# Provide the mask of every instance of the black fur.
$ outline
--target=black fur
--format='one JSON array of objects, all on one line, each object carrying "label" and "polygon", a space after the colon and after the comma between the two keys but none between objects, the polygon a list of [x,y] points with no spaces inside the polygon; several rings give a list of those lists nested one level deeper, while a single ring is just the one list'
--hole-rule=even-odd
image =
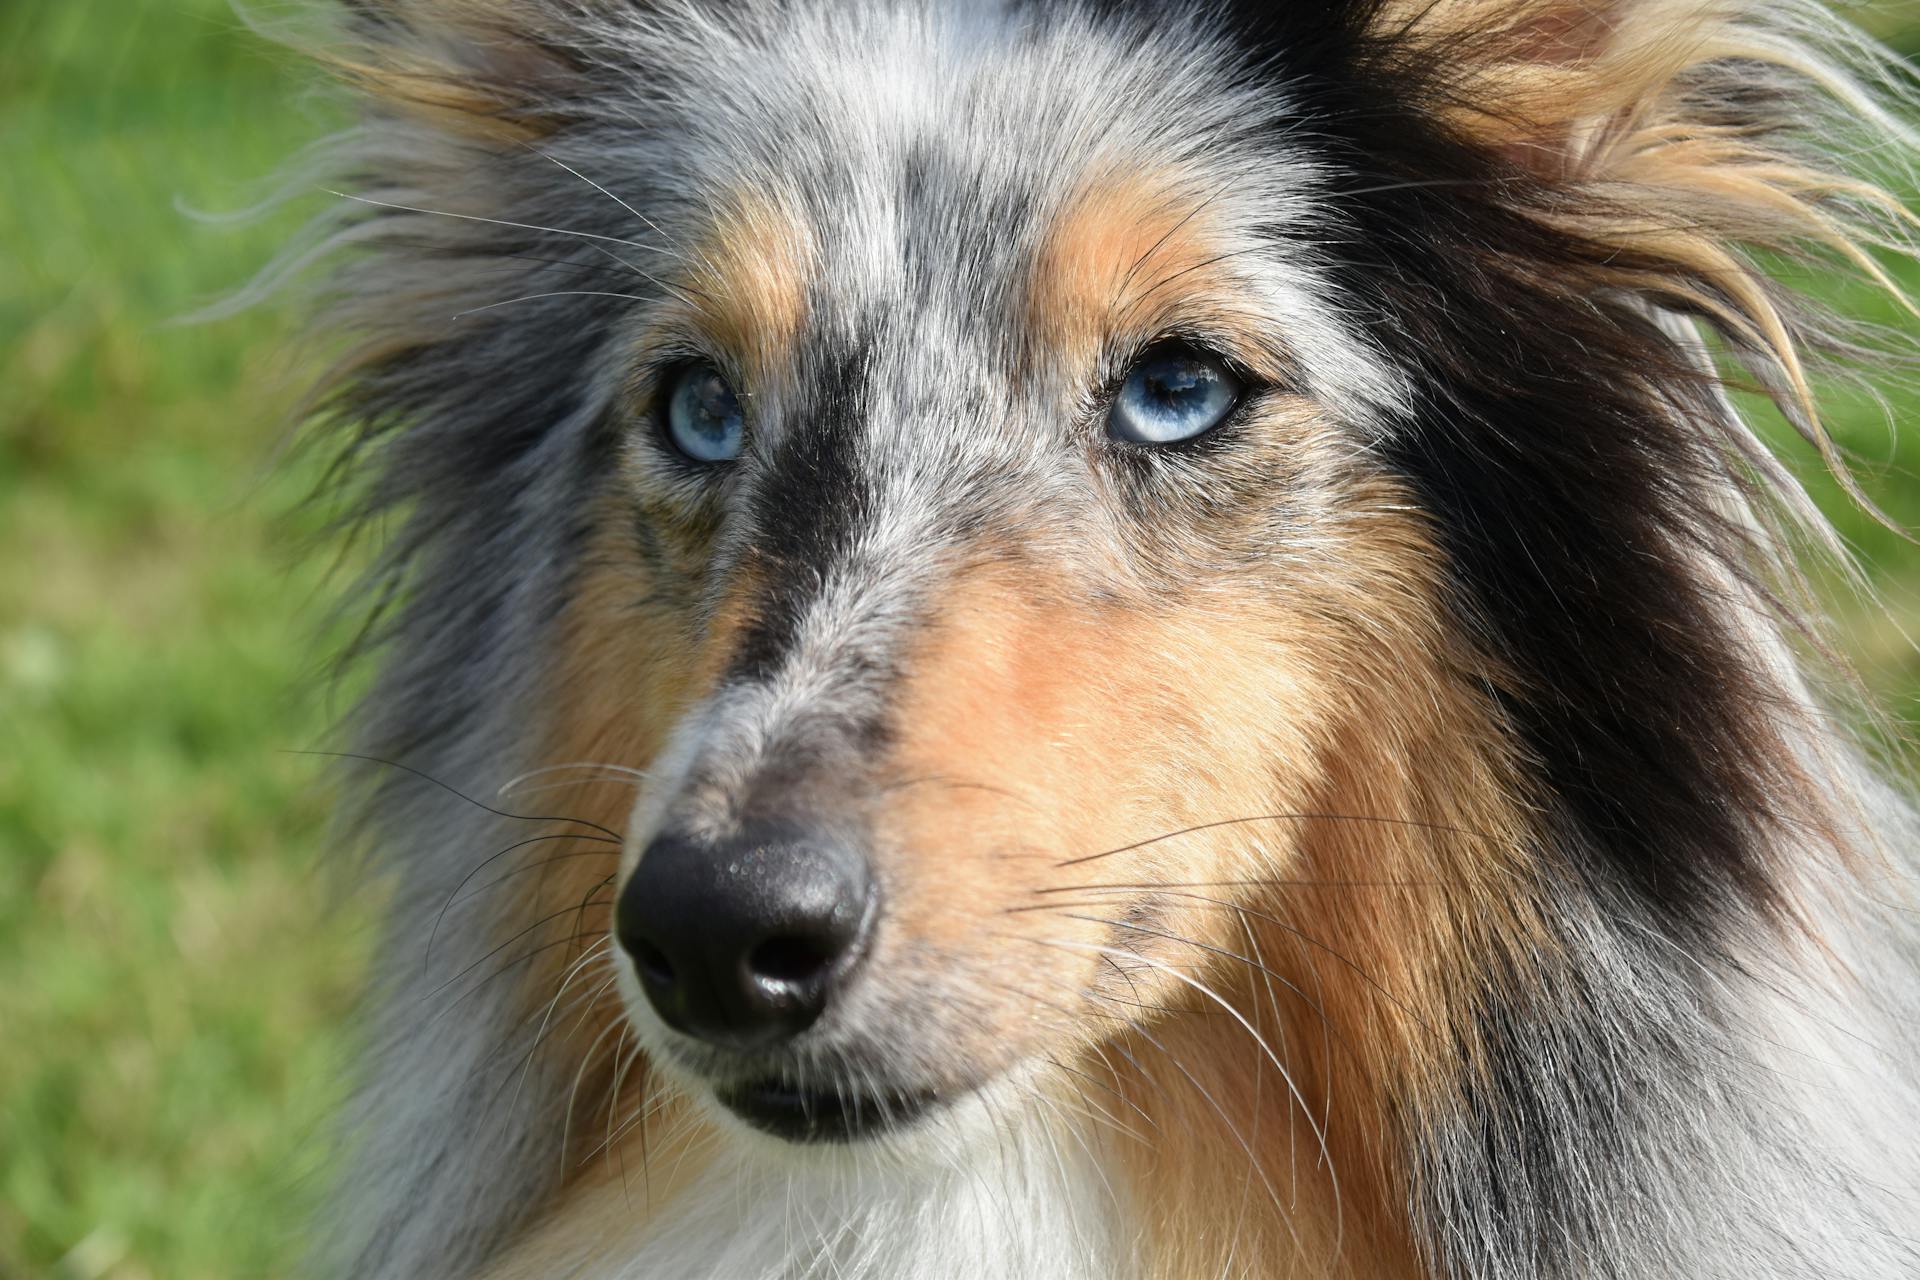
[{"label": "black fur", "polygon": [[871,338],[855,333],[836,340],[827,334],[812,335],[807,342],[809,374],[795,410],[765,463],[751,507],[753,575],[760,588],[752,605],[753,622],[746,628],[730,669],[736,679],[765,679],[772,675],[788,652],[813,600],[836,571],[842,570],[872,509],[871,481],[858,455],[858,443],[867,415]]}]

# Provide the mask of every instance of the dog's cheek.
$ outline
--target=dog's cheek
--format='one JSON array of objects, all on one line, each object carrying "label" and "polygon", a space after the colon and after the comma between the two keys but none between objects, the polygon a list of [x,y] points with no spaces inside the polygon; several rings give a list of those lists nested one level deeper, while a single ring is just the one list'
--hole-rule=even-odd
[{"label": "dog's cheek", "polygon": [[1312,784],[1314,691],[1306,662],[1290,658],[1280,619],[1239,613],[1230,626],[1214,615],[1089,603],[1061,583],[1011,582],[993,574],[957,584],[908,661],[884,795],[876,821],[892,951],[918,964],[931,986],[966,985],[1006,1036],[1090,1037],[1099,1029],[1085,1020],[1084,994],[1110,984],[1114,963],[1132,952],[1167,954],[1179,937],[1218,946],[1231,915],[1168,908],[1192,904],[1159,891],[1231,880],[1287,862],[1291,829],[1270,816],[1296,805]]}]

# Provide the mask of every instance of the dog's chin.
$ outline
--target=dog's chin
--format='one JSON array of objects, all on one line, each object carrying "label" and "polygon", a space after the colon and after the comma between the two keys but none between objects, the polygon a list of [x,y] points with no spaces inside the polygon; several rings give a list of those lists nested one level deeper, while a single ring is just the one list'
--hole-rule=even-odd
[{"label": "dog's chin", "polygon": [[739,1057],[689,1042],[658,1022],[633,991],[629,1017],[653,1063],[688,1096],[699,1101],[724,1127],[794,1147],[827,1148],[910,1138],[938,1114],[969,1110],[964,1103],[980,1090],[965,1080],[939,1083],[896,1081],[872,1065],[861,1065],[860,1055],[828,1065],[817,1058],[803,1063],[780,1054]]},{"label": "dog's chin", "polygon": [[933,1090],[836,1083],[802,1084],[775,1075],[763,1079],[714,1087],[711,1094],[718,1106],[752,1129],[791,1144],[849,1144],[882,1139],[909,1131],[946,1103],[944,1095]]}]

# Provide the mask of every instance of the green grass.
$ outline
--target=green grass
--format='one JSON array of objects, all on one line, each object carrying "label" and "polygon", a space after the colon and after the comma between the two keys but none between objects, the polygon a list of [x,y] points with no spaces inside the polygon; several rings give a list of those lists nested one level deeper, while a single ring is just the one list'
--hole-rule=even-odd
[{"label": "green grass", "polygon": [[326,127],[289,89],[288,61],[241,31],[222,0],[104,2],[0,4],[0,564],[0,1276],[268,1276],[287,1272],[291,1234],[316,1191],[323,1117],[339,1098],[345,1020],[362,966],[362,912],[330,910],[317,845],[327,805],[314,760],[281,751],[313,744],[326,717],[313,638],[326,589],[316,565],[300,561],[283,517],[309,483],[298,467],[269,466],[290,398],[274,353],[287,347],[288,317],[272,310],[200,328],[169,322],[247,280],[313,205],[240,229],[197,226],[174,206],[233,207],[294,148]]},{"label": "green grass", "polygon": [[[364,967],[367,909],[333,906],[320,869],[327,800],[313,759],[284,753],[318,740],[328,713],[314,632],[328,589],[315,557],[301,557],[284,517],[312,479],[299,462],[268,466],[298,374],[279,365],[291,317],[274,307],[203,327],[168,322],[245,281],[315,206],[308,200],[242,228],[197,226],[174,209],[246,204],[254,183],[329,122],[297,93],[298,65],[241,31],[222,0],[13,0],[0,4],[0,636],[0,1277],[233,1277],[285,1275],[321,1179],[326,1114],[341,1096],[347,1013]],[[1877,409],[1852,401],[1839,422],[1875,493],[1900,522],[1920,529],[1920,441],[1893,441]],[[1920,614],[1920,554],[1851,510],[1816,476],[1815,490],[1866,556],[1904,623]],[[1896,626],[1859,613],[1851,635],[1871,679],[1894,698],[1920,690],[1920,667]]]}]

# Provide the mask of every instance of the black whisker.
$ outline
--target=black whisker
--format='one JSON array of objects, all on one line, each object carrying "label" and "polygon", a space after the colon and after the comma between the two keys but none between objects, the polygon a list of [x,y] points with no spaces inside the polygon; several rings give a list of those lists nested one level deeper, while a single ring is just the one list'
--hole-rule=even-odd
[{"label": "black whisker", "polygon": [[[423,967],[430,966],[432,950],[445,916],[453,905],[466,900],[458,896],[474,876],[497,859],[518,849],[540,843],[561,840],[581,840],[618,844],[604,837],[579,833],[558,833],[522,840],[510,845],[476,864],[451,891],[434,921],[425,950]],[[618,857],[616,850],[599,850],[567,854],[535,862],[508,873],[484,885],[467,898],[475,897],[525,872],[560,861],[584,857]]]},{"label": "black whisker", "polygon": [[615,841],[624,839],[619,833],[590,820],[562,815],[534,815],[509,812],[486,804],[413,766],[369,754],[308,749],[282,749],[282,753],[354,760],[381,765],[410,774],[488,813],[511,820],[570,823],[590,828]]},{"label": "black whisker", "polygon": [[[530,933],[544,925],[568,915],[575,914],[578,908],[571,904],[558,911],[541,917],[502,942],[421,997],[418,1003],[424,1003],[459,981],[474,969]],[[466,992],[452,1003],[456,1005],[485,983],[498,975],[498,971]],[[540,949],[573,941],[579,935],[571,935],[555,943],[548,944]],[[509,963],[508,967],[523,961],[538,951],[527,953]],[[612,905],[608,903],[586,905]],[[435,1019],[442,1014],[434,1014]]]},{"label": "black whisker", "polygon": [[1437,1030],[1389,988],[1344,954],[1290,922],[1256,908],[1196,894],[1168,891],[1169,895],[1201,902],[1243,916],[1253,916],[1287,932],[1339,961],[1403,1012],[1430,1031]]},{"label": "black whisker", "polygon": [[1100,852],[1060,861],[1056,866],[1063,867],[1076,865],[1138,849],[1181,836],[1229,826],[1265,821],[1371,823],[1475,837],[1486,840],[1496,839],[1490,833],[1452,825],[1416,819],[1379,816],[1313,812],[1280,812],[1206,822],[1166,833]]}]

